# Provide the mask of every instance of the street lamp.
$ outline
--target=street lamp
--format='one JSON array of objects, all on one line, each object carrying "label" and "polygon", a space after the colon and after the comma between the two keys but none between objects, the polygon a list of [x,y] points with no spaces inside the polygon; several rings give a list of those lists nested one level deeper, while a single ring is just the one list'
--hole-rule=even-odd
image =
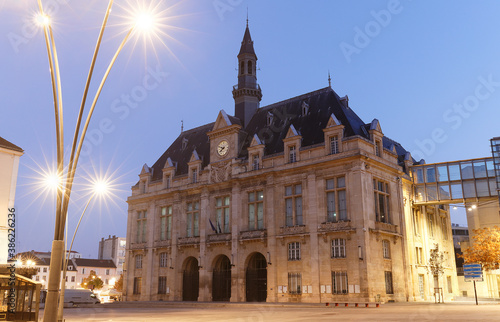
[{"label": "street lamp", "polygon": [[61,284],[61,288],[59,301],[58,312],[58,321],[62,321],[63,319],[64,300],[65,292],[65,287],[67,271],[67,268],[71,253],[73,244],[81,222],[86,211],[90,203],[95,196],[104,196],[107,194],[109,186],[107,181],[103,180],[99,180],[94,183],[94,190],[86,204],[75,229],[70,245],[69,249],[67,252],[63,267],[63,274]]},{"label": "street lamp", "polygon": [[114,0],[109,1],[100,30],[86,82],[74,133],[68,165],[65,171],[64,162],[64,145],[63,106],[60,71],[56,47],[51,25],[51,19],[44,11],[42,0],[37,0],[39,11],[36,21],[43,29],[49,63],[54,105],[57,157],[57,178],[65,178],[64,185],[57,189],[56,215],[55,221],[54,238],[52,244],[50,270],[43,322],[55,322],[57,317],[57,308],[61,273],[60,266],[63,262],[64,242],[64,231],[71,192],[79,158],[89,124],[99,97],[109,74],[119,54],[135,29],[147,26],[152,27],[153,23],[145,18],[141,18],[141,23],[135,23],[126,34],[111,60],[101,81],[93,100],[82,129],[83,114],[94,69],[96,60]]}]

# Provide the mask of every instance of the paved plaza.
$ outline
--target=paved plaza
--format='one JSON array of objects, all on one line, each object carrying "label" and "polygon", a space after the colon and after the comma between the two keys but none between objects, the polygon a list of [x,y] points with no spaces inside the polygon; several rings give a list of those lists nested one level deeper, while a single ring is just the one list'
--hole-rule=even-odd
[{"label": "paved plaza", "polygon": [[181,322],[194,321],[221,321],[257,322],[264,321],[333,321],[435,321],[500,321],[500,305],[493,303],[475,305],[471,302],[438,304],[430,303],[411,304],[407,303],[393,303],[382,305],[378,308],[352,307],[343,307],[312,305],[233,304],[217,305],[198,303],[194,305],[162,305],[155,302],[149,304],[143,303],[131,303],[127,305],[99,305],[94,307],[76,308],[65,309],[65,321],[70,322],[82,321],[117,322],[132,322],[177,321]]}]

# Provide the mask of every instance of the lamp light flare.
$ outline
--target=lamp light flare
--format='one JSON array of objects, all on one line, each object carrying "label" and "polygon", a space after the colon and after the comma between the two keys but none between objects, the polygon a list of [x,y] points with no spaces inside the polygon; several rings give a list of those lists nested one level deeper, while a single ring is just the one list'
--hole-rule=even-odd
[{"label": "lamp light flare", "polygon": [[470,208],[475,209],[478,207],[476,205],[471,205],[473,206]]},{"label": "lamp light flare", "polygon": [[155,20],[153,14],[148,12],[142,12],[137,15],[137,16],[135,20],[135,27],[139,29],[144,32],[146,32],[150,31],[154,28],[155,24]]},{"label": "lamp light flare", "polygon": [[43,27],[48,26],[51,24],[51,20],[49,16],[45,14],[39,13],[38,13],[35,18],[35,21],[37,25]]},{"label": "lamp light flare", "polygon": [[109,186],[108,182],[103,180],[99,180],[94,183],[94,192],[99,195],[105,195],[109,190]]}]

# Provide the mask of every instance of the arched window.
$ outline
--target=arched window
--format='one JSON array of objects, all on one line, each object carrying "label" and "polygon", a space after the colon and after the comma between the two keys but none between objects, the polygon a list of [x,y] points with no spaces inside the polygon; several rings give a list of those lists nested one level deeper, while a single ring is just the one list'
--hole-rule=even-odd
[{"label": "arched window", "polygon": [[244,63],[245,62],[241,61],[240,66],[240,75],[243,75],[244,73]]},{"label": "arched window", "polygon": [[252,61],[248,61],[248,74],[251,75],[252,75],[253,70]]}]

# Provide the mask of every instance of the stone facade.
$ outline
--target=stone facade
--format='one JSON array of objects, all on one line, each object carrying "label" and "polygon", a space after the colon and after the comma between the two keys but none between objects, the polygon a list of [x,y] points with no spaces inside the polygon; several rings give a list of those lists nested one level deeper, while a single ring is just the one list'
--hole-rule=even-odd
[{"label": "stone facade", "polygon": [[[256,58],[247,25],[239,56],[239,84],[233,88],[238,119],[220,110],[215,122],[182,133],[152,167],[144,166],[128,200],[127,247],[124,287],[124,300],[154,301],[159,300],[303,302],[400,301],[428,299],[432,291],[428,282],[424,288],[424,297],[417,296],[419,274],[424,272],[425,264],[417,264],[415,247],[423,247],[422,257],[427,255],[433,240],[454,251],[451,236],[437,233],[427,240],[428,227],[424,224],[418,235],[414,234],[413,217],[416,212],[432,213],[449,224],[448,208],[423,209],[412,206],[412,182],[407,170],[415,162],[402,146],[384,136],[378,119],[366,124],[349,107],[347,96],[341,98],[329,87],[254,110],[261,96],[260,88],[256,82]],[[454,261],[447,272],[453,272]]]}]

